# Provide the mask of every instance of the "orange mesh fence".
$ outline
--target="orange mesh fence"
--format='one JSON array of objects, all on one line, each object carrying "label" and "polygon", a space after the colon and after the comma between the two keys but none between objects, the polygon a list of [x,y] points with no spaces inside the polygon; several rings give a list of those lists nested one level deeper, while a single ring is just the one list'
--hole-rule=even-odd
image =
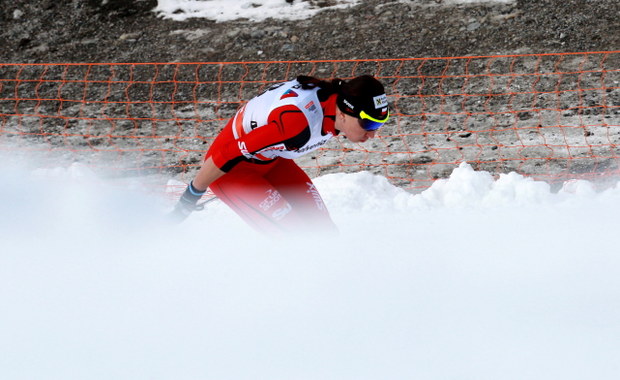
[{"label": "orange mesh fence", "polygon": [[206,63],[48,64],[0,64],[0,152],[43,157],[50,166],[62,160],[78,161],[116,177],[151,175],[173,177],[186,181],[193,175],[213,139],[240,105],[273,83],[294,78],[300,74],[347,79],[363,74],[373,74],[385,83],[394,115],[375,140],[355,145],[341,138],[297,161],[312,176],[328,173],[368,170],[385,176],[395,184],[410,189],[425,189],[436,179],[446,177],[460,162],[467,161],[476,168],[497,174],[513,171],[552,183],[572,178],[609,178],[619,174],[620,112],[620,51],[559,54],[368,60]]}]

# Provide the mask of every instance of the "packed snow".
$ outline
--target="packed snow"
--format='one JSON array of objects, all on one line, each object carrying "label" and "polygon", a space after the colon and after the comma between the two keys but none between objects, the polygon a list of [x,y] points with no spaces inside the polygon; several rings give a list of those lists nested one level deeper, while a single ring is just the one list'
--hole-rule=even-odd
[{"label": "packed snow", "polygon": [[[316,7],[306,1],[298,1],[288,2],[284,0],[259,0],[255,1],[207,0],[158,0],[158,4],[154,11],[162,17],[178,21],[182,21],[192,18],[205,18],[223,22],[243,18],[253,21],[262,21],[268,18],[298,20],[311,17],[324,8]],[[359,0],[336,0],[334,5],[326,8],[343,8],[353,6],[359,3]]]},{"label": "packed snow", "polygon": [[[250,1],[244,0],[158,0],[157,7],[153,10],[161,17],[178,21],[184,21],[191,18],[203,18],[222,22],[240,19],[246,19],[250,21],[263,21],[269,18],[292,20],[300,20],[309,18],[321,11],[328,9],[337,9],[348,8],[360,4],[362,0],[333,0],[328,3],[332,5],[325,5],[326,2],[313,2],[320,5],[315,5],[312,1],[302,0],[289,1],[285,0],[254,0]],[[515,3],[517,0],[443,0],[443,5],[450,5],[474,3]],[[415,3],[437,5],[435,1],[401,0],[399,2]]]},{"label": "packed snow", "polygon": [[508,379],[615,380],[620,370],[620,259],[616,237],[620,207],[620,185],[600,191],[587,181],[570,181],[557,193],[547,185],[513,173],[495,178],[464,163],[448,177],[419,194],[411,194],[368,172],[324,175],[315,181],[342,233],[336,238],[315,237],[274,240],[257,235],[219,201],[212,202],[177,227],[162,223],[162,214],[172,206],[172,199],[142,190],[139,180],[121,185],[102,178],[80,164],[54,169],[2,168],[0,195],[0,305],[0,374],[3,379],[162,379],[339,379]]}]

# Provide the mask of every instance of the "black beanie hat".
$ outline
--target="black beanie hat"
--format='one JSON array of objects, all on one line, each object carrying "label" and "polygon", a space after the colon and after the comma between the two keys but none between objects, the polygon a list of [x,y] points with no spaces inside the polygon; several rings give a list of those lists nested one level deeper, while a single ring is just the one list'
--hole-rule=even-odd
[{"label": "black beanie hat", "polygon": [[371,75],[364,75],[342,83],[339,88],[337,100],[337,104],[339,109],[346,114],[359,118],[362,111],[374,118],[382,120],[388,116],[389,106],[383,85]]}]

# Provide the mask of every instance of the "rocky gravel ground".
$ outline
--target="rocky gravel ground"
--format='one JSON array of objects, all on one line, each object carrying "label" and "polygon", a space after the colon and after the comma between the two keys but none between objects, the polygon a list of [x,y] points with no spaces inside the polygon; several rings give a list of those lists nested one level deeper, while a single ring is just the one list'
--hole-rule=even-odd
[{"label": "rocky gravel ground", "polygon": [[[33,62],[183,62],[273,60],[301,60],[375,58],[434,57],[525,53],[542,53],[616,50],[620,48],[620,2],[615,0],[517,0],[511,3],[485,2],[456,5],[446,0],[362,1],[360,5],[346,9],[328,9],[307,20],[297,21],[268,20],[259,23],[243,20],[221,23],[203,19],[180,21],[163,20],[152,11],[157,4],[155,0],[32,0],[2,0],[0,11],[0,42],[3,47],[0,60],[4,62],[28,63]],[[318,1],[316,6],[329,5],[329,1]]]}]

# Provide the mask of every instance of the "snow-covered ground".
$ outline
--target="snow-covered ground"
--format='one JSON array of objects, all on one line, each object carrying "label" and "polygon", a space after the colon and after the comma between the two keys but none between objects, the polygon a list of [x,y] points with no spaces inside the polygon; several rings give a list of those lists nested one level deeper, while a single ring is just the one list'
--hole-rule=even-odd
[{"label": "snow-covered ground", "polygon": [[[206,18],[221,22],[245,18],[254,21],[261,21],[268,18],[298,20],[310,17],[325,8],[313,7],[309,2],[295,1],[290,3],[285,0],[232,1],[226,0],[158,0],[158,4],[154,11],[160,16],[178,21],[182,21],[191,18]],[[355,6],[360,0],[336,0],[335,5],[326,8],[338,8]]]},{"label": "snow-covered ground", "polygon": [[441,180],[417,196],[390,185],[385,178],[366,173],[326,175],[315,180],[342,232],[334,239],[309,238],[273,241],[256,235],[222,204],[214,201],[176,228],[161,223],[161,212],[171,205],[167,198],[144,194],[139,183],[112,184],[79,165],[51,170],[2,168],[0,195],[0,378],[5,379],[204,379],[480,379],[612,380],[620,373],[620,258],[616,236],[620,211],[620,186],[597,192],[589,182],[569,182],[560,192],[552,193],[547,185],[513,174],[496,179],[463,163],[448,180]]},{"label": "snow-covered ground", "polygon": [[[344,8],[358,5],[362,0],[338,0],[330,1],[331,6],[315,6],[310,1],[295,0],[290,2],[286,0],[254,0],[250,1],[244,0],[158,0],[158,4],[154,11],[162,17],[178,21],[182,21],[192,18],[205,18],[221,22],[234,20],[242,18],[252,21],[262,21],[268,18],[294,20],[306,19],[325,9]],[[443,5],[456,4],[479,3],[513,3],[517,0],[444,0]],[[433,0],[400,0],[400,2],[438,4]]]}]

